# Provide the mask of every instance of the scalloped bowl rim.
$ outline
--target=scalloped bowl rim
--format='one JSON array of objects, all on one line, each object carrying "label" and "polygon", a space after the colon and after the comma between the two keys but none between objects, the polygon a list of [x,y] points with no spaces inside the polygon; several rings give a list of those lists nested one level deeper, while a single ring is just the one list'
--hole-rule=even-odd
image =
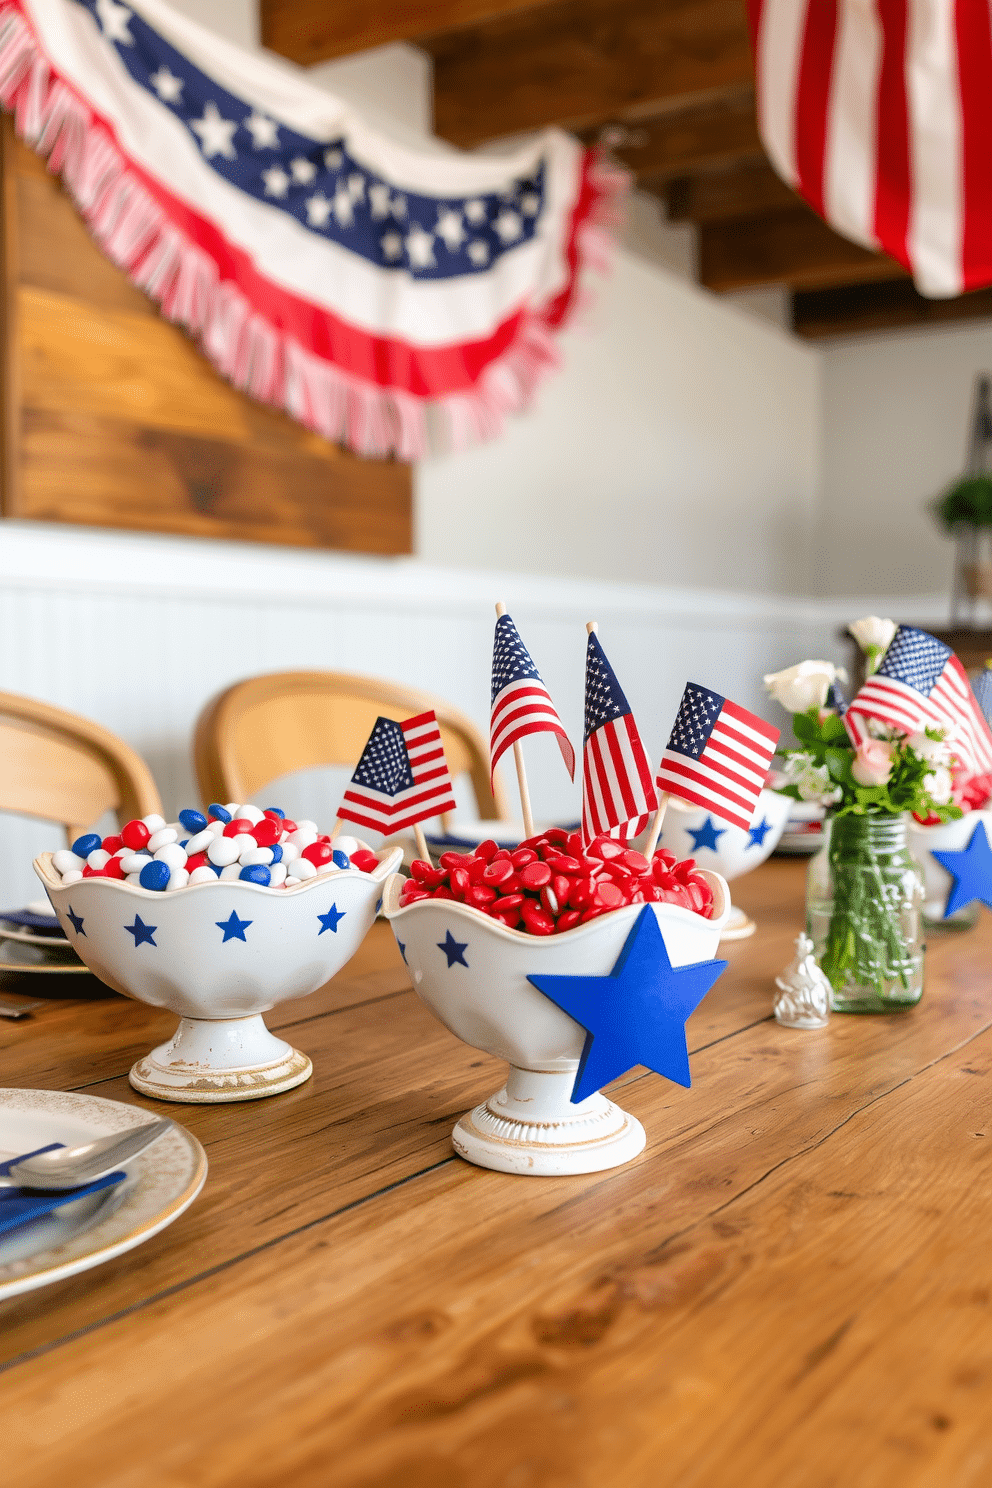
[{"label": "scalloped bowl rim", "polygon": [[336,868],[329,872],[317,875],[288,888],[262,885],[239,879],[222,880],[218,877],[214,883],[187,884],[180,890],[149,890],[122,880],[95,876],[64,885],[60,875],[57,881],[52,866],[53,852],[44,852],[34,859],[33,864],[36,873],[48,889],[72,891],[82,883],[92,883],[120,893],[159,903],[173,903],[199,891],[214,892],[217,885],[224,883],[225,889],[282,899],[299,894],[315,886],[348,878],[366,879],[386,885],[402,858],[403,848],[395,847],[386,851],[375,870],[371,874],[357,868]]},{"label": "scalloped bowl rim", "polygon": [[[483,924],[497,937],[516,943],[534,944],[535,940],[559,944],[566,940],[573,942],[588,932],[595,933],[605,916],[600,915],[567,931],[547,936],[534,937],[530,932],[516,930],[504,925],[477,907],[454,900],[423,899],[402,907],[394,906],[400,891],[398,885],[409,881],[399,874],[395,873],[386,881],[381,913],[391,923],[421,906],[441,907],[476,924]],[[674,922],[701,923],[721,930],[732,912],[729,885],[721,875],[709,869],[699,869],[714,890],[714,906],[717,902],[717,891],[722,897],[721,913],[704,919],[695,911],[666,902],[654,903],[652,907],[665,910],[678,917]],[[608,913],[620,914],[624,909],[642,910],[646,905],[625,904]]]}]

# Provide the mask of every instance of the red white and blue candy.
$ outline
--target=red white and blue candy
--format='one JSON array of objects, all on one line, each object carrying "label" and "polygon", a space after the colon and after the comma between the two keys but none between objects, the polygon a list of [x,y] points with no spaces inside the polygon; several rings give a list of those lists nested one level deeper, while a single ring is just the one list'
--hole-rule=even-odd
[{"label": "red white and blue candy", "polygon": [[95,877],[118,879],[156,893],[234,879],[269,888],[291,888],[319,875],[352,867],[370,873],[378,864],[377,854],[356,837],[342,835],[333,840],[310,820],[294,821],[279,807],[261,809],[251,804],[212,803],[205,813],[192,808],[183,809],[172,824],[156,813],[127,822],[118,833],[102,837],[94,832],[81,835],[70,846],[53,854],[53,865],[64,885]]}]

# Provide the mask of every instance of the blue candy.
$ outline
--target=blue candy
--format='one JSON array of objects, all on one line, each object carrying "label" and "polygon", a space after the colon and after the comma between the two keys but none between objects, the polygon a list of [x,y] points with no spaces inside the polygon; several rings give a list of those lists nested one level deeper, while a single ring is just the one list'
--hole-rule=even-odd
[{"label": "blue candy", "polygon": [[139,880],[142,887],[148,890],[161,891],[167,888],[171,874],[168,864],[158,860],[153,860],[141,869]]},{"label": "blue candy", "polygon": [[338,868],[345,869],[350,867],[350,859],[348,855],[342,851],[338,850],[334,850],[332,856],[333,863]]},{"label": "blue candy", "polygon": [[[191,836],[203,831],[207,825],[206,817],[201,813],[195,810],[186,808],[180,812],[178,820]],[[218,808],[212,806],[211,811],[217,812]]]},{"label": "blue candy", "polygon": [[271,875],[268,867],[262,864],[252,864],[242,868],[239,876],[240,880],[263,886],[269,886],[271,879]]},{"label": "blue candy", "polygon": [[285,811],[280,808],[271,806],[263,809],[268,813],[275,815],[281,819],[285,819],[286,814]]},{"label": "blue candy", "polygon": [[85,858],[91,853],[101,848],[102,840],[97,833],[83,834],[73,842],[71,850],[80,857]]},{"label": "blue candy", "polygon": [[283,849],[281,845],[277,844],[270,849],[273,855],[272,862],[274,864],[281,862],[283,858]]},{"label": "blue candy", "polygon": [[229,823],[232,819],[231,814],[224,806],[213,802],[208,808],[210,816],[225,823]]}]

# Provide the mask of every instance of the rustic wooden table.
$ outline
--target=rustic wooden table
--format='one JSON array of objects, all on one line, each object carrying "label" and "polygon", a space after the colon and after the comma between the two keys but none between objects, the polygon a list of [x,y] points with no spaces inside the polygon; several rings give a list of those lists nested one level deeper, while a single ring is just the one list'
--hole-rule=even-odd
[{"label": "rustic wooden table", "polygon": [[[930,944],[926,993],[918,1009],[884,1018],[838,1017],[816,1034],[783,1031],[770,1019],[772,976],[786,964],[801,920],[802,865],[777,860],[738,884],[736,898],[760,923],[757,937],[729,948],[730,968],[688,1023],[694,1085],[689,1093],[642,1071],[624,1079],[622,1100],[649,1132],[644,1156],[614,1173],[559,1180],[498,1176],[452,1157],[448,1132],[460,1112],[495,1089],[500,1066],[454,1040],[414,997],[387,928],[378,924],[349,968],[319,993],[272,1016],[314,1060],[313,1081],[279,1098],[225,1107],[169,1107],[205,1144],[211,1169],[203,1195],[177,1223],[137,1250],[81,1277],[0,1305],[0,1408],[4,1484],[114,1488],[270,1488],[607,1488],[976,1485],[992,1482],[992,1183],[989,1176],[992,922]],[[171,1029],[171,1015],[109,997],[92,1003],[54,1002],[28,1022],[0,1025],[3,1084],[82,1090],[150,1107],[126,1083],[130,1062]]]}]

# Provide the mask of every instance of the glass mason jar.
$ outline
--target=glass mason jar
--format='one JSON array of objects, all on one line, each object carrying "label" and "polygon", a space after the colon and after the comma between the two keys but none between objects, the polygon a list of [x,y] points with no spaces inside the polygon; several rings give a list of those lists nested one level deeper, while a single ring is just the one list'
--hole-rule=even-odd
[{"label": "glass mason jar", "polygon": [[807,930],[813,941],[816,960],[831,984],[831,1008],[838,1012],[864,1013],[885,1012],[917,1004],[923,992],[923,925],[924,882],[922,866],[910,855],[905,815],[871,814],[827,818],[824,845],[809,864],[807,883]]}]

